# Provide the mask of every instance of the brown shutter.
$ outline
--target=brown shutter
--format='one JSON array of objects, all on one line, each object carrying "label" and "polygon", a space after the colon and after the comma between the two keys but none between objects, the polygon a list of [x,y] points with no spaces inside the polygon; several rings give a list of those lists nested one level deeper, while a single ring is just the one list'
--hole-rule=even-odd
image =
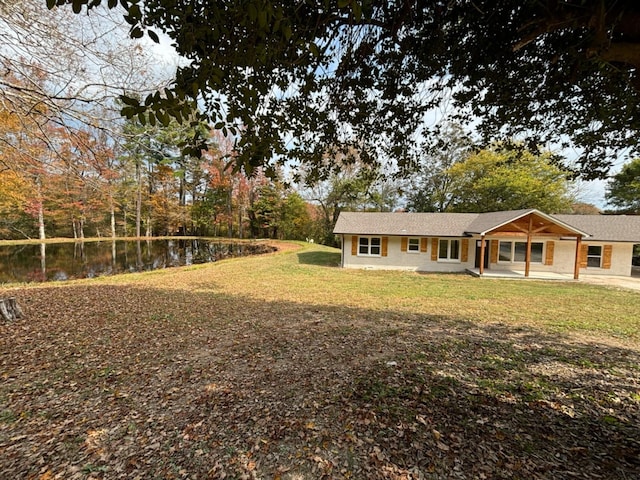
[{"label": "brown shutter", "polygon": [[581,247],[579,259],[580,268],[586,268],[588,264],[588,244],[582,244]]},{"label": "brown shutter", "polygon": [[431,243],[431,261],[437,261],[438,257],[438,242],[439,242],[438,238],[432,238]]},{"label": "brown shutter", "polygon": [[402,237],[401,240],[401,250],[402,252],[406,252],[407,251],[408,243],[408,238],[406,237]]},{"label": "brown shutter", "polygon": [[461,246],[462,244],[461,262],[467,262],[468,260],[469,240],[470,239],[462,239]]},{"label": "brown shutter", "polygon": [[386,257],[388,253],[388,237],[382,237],[381,254],[381,256]]},{"label": "brown shutter", "polygon": [[580,268],[587,268],[587,256],[589,252],[589,247],[590,246],[585,243],[583,243],[580,247]]},{"label": "brown shutter", "polygon": [[421,238],[420,241],[420,252],[425,253],[427,252],[427,238]]},{"label": "brown shutter", "polygon": [[603,251],[602,266],[603,269],[610,269],[611,267],[612,255],[612,245],[604,245]]},{"label": "brown shutter", "polygon": [[499,241],[497,240],[491,240],[490,243],[490,263],[497,263],[498,261]]},{"label": "brown shutter", "polygon": [[351,254],[352,256],[356,256],[357,255],[358,247],[358,236],[352,236],[351,250]]},{"label": "brown shutter", "polygon": [[546,265],[553,265],[554,257],[554,253],[555,245],[554,241],[547,241],[546,244],[545,262],[543,263]]}]

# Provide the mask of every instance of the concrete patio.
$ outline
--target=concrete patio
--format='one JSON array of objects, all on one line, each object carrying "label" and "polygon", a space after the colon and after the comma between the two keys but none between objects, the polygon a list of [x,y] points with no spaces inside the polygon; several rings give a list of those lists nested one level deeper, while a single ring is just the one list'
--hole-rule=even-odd
[{"label": "concrete patio", "polygon": [[482,275],[480,275],[479,268],[470,268],[465,271],[475,277],[490,278],[522,279],[549,280],[574,281],[573,274],[565,274],[549,272],[530,272],[528,277],[525,276],[525,270],[495,270],[485,269]]},{"label": "concrete patio", "polygon": [[473,276],[485,278],[494,278],[532,280],[549,280],[579,282],[606,286],[623,288],[640,291],[640,267],[633,267],[631,276],[593,275],[581,273],[579,280],[574,280],[573,274],[565,274],[545,272],[530,272],[529,277],[525,277],[524,270],[485,270],[481,277],[478,268],[467,269],[466,272]]}]

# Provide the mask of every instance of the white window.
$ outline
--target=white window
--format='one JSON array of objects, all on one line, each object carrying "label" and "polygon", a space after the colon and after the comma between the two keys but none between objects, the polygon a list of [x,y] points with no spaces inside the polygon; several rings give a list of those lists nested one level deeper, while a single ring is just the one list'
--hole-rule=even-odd
[{"label": "white window", "polygon": [[407,248],[408,252],[419,252],[420,250],[420,239],[418,238],[409,238]]},{"label": "white window", "polygon": [[438,258],[439,261],[459,261],[460,257],[460,240],[456,239],[439,239]]},{"label": "white window", "polygon": [[381,252],[381,237],[359,237],[358,242],[358,256],[380,256]]},{"label": "white window", "polygon": [[[499,262],[505,262],[509,263],[524,262],[526,261],[527,242],[523,242],[499,241]],[[543,263],[543,242],[531,242],[531,263]]]},{"label": "white window", "polygon": [[587,266],[590,267],[600,268],[602,264],[602,247],[594,245],[589,245],[587,255]]}]

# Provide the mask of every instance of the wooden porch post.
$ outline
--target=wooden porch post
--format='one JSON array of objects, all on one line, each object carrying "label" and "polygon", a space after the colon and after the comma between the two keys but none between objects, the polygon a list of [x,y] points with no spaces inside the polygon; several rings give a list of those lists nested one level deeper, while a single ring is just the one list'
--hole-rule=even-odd
[{"label": "wooden porch post", "polygon": [[531,250],[532,237],[533,221],[533,215],[529,215],[529,222],[527,234],[527,239],[525,259],[525,277],[529,277],[530,270]]},{"label": "wooden porch post", "polygon": [[485,248],[485,236],[481,234],[480,260],[479,273],[482,276],[484,272],[484,268]]},{"label": "wooden porch post", "polygon": [[580,260],[581,240],[581,236],[577,234],[576,239],[576,249],[575,258],[574,275],[574,279],[577,280],[579,279]]}]

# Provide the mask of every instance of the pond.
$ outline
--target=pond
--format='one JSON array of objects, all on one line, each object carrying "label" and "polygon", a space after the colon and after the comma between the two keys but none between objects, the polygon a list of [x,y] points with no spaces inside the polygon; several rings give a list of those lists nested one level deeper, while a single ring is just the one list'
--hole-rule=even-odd
[{"label": "pond", "polygon": [[17,245],[0,247],[0,283],[57,281],[152,270],[211,262],[226,258],[267,253],[275,251],[275,247],[263,243],[247,242],[222,242],[203,239],[155,239],[151,240],[125,240]]}]

